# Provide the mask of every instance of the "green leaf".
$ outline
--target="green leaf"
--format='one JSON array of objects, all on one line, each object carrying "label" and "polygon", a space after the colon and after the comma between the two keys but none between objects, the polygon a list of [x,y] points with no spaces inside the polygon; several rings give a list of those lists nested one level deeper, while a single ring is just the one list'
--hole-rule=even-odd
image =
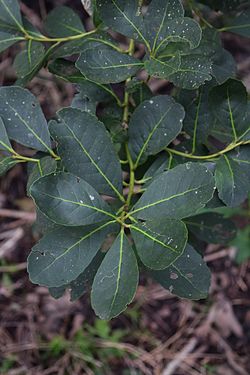
[{"label": "green leaf", "polygon": [[4,30],[7,26],[8,31],[13,30],[14,33],[17,29],[23,31],[22,19],[20,11],[19,4],[17,0],[0,0],[0,28]]},{"label": "green leaf", "polygon": [[139,275],[136,257],[130,244],[123,230],[122,231],[115,241],[106,255],[95,277],[92,288],[91,301],[92,306],[98,316],[103,319],[109,319],[113,318],[121,313],[133,299],[137,288]]},{"label": "green leaf", "polygon": [[149,59],[145,61],[144,66],[149,75],[165,79],[170,78],[173,73],[177,72],[180,67],[181,63],[180,53],[176,53],[176,55],[171,55],[167,54],[167,56],[163,58],[152,57]]},{"label": "green leaf", "polygon": [[23,37],[16,35],[11,34],[3,31],[0,31],[0,53],[14,44],[19,41],[25,40]]},{"label": "green leaf", "polygon": [[209,102],[212,113],[217,120],[214,124],[211,134],[222,141],[227,141],[228,143],[235,142],[244,134],[249,130],[249,120],[246,115],[248,110],[247,97],[247,92],[245,86],[239,81],[230,79],[227,82],[220,86],[215,87],[210,91]]},{"label": "green leaf", "polygon": [[205,213],[191,217],[185,220],[186,225],[187,225],[189,230],[197,237],[201,240],[208,242],[206,243],[211,243],[226,244],[234,238],[236,233],[236,228],[234,224],[231,220],[223,218],[223,215],[215,213]]},{"label": "green leaf", "polygon": [[172,82],[177,86],[187,89],[192,90],[197,88],[202,85],[206,81],[211,80],[212,65],[212,61],[205,56],[195,54],[191,55],[184,55],[180,57],[178,47],[176,44],[176,50],[174,54],[167,53],[158,57],[154,57],[149,60],[145,62],[145,68],[149,74],[160,78],[167,79]]},{"label": "green leaf", "polygon": [[84,44],[81,54],[76,63],[76,67],[80,70],[83,75],[92,80],[101,83],[117,83],[121,82],[125,80],[129,77],[135,75],[138,70],[143,67],[143,63],[139,60],[131,56],[124,54],[109,46],[105,45],[100,42],[88,42]]},{"label": "green leaf", "polygon": [[89,265],[99,250],[107,234],[112,231],[111,222],[92,227],[60,228],[45,235],[33,249],[28,259],[28,270],[30,278],[33,283],[49,287],[59,287],[69,283],[76,279]]},{"label": "green leaf", "polygon": [[71,302],[75,301],[81,297],[89,288],[92,284],[97,271],[100,266],[102,261],[103,261],[104,256],[103,252],[99,251],[90,264],[85,270],[83,273],[78,276],[78,278],[70,283],[71,297]]},{"label": "green leaf", "polygon": [[112,196],[116,195],[121,198],[122,186],[122,173],[119,161],[109,136],[103,124],[94,116],[90,114],[74,108],[66,108],[58,112],[60,123],[53,121],[50,127],[53,136],[58,144],[58,152],[66,169],[70,172],[82,178],[95,187],[98,192],[107,194]]},{"label": "green leaf", "polygon": [[128,135],[129,133],[129,148],[131,155],[136,167],[146,161],[149,155],[154,155],[161,151],[171,143],[175,139],[182,129],[182,124],[185,114],[183,107],[179,104],[170,96],[165,95],[163,96],[157,96],[149,100],[145,101],[137,107],[132,116],[130,121]]},{"label": "green leaf", "polygon": [[151,183],[153,178],[157,177],[165,171],[169,170],[171,166],[172,158],[172,156],[168,154],[170,153],[164,152],[157,157],[151,165],[146,172],[143,177],[143,180],[146,180],[146,184],[143,186],[146,186]]},{"label": "green leaf", "polygon": [[151,90],[147,84],[140,80],[135,77],[133,78],[132,78],[130,82],[128,82],[126,86],[126,90],[129,94],[134,102],[136,107],[140,105],[143,101],[148,100],[152,98],[153,94]]},{"label": "green leaf", "polygon": [[112,98],[118,99],[112,89],[110,85],[104,85],[85,79],[79,84],[77,88],[78,90],[78,94],[76,94],[72,102],[71,107],[78,108],[87,112],[89,112],[95,115],[96,113],[96,108],[98,103],[111,101]]},{"label": "green leaf", "polygon": [[7,154],[11,153],[13,149],[6,131],[6,129],[1,117],[0,118],[0,151],[4,151],[5,155],[7,151]]},{"label": "green leaf", "polygon": [[29,195],[31,185],[40,178],[44,176],[48,175],[56,171],[57,167],[57,163],[55,159],[49,156],[45,156],[38,160],[40,161],[35,164],[34,166],[32,162],[33,167],[29,175],[29,177],[27,183],[27,191]]},{"label": "green leaf", "polygon": [[208,85],[203,86],[196,92],[185,90],[182,91],[179,98],[178,98],[183,105],[185,110],[186,114],[183,125],[183,128],[188,135],[190,136],[191,140],[191,152],[196,153],[198,148],[200,144],[206,144],[210,129],[212,128],[214,118],[211,113],[208,103],[208,97],[210,86],[210,84],[206,84]]},{"label": "green leaf", "polygon": [[80,18],[71,8],[64,6],[58,6],[50,12],[45,21],[44,26],[46,31],[49,35],[53,37],[60,38],[67,37],[80,34],[85,32],[84,27]]},{"label": "green leaf", "polygon": [[181,57],[181,63],[179,69],[175,72],[169,76],[169,80],[173,82],[177,86],[187,89],[196,89],[207,81],[211,80],[212,64],[211,60],[204,56],[191,55]]},{"label": "green leaf", "polygon": [[53,287],[49,288],[49,292],[51,296],[55,299],[57,299],[61,298],[64,294],[66,290],[66,286],[62,286],[60,287]]},{"label": "green leaf", "polygon": [[246,199],[248,194],[250,190],[250,146],[248,145],[240,148],[235,152],[230,153],[226,155],[221,156],[218,162],[217,162],[215,174],[216,185],[218,189],[220,198],[227,206],[234,207],[242,203]]},{"label": "green leaf", "polygon": [[6,172],[18,163],[16,160],[11,157],[5,156],[0,155],[0,176],[4,175]]},{"label": "green leaf", "polygon": [[230,245],[236,247],[238,251],[237,250],[236,260],[238,264],[241,264],[247,261],[250,257],[250,227],[249,225],[242,229],[237,232],[237,237],[232,241]]},{"label": "green leaf", "polygon": [[60,287],[53,287],[49,288],[49,292],[53,298],[57,299],[62,297],[67,289],[69,289],[71,294],[71,301],[73,302],[80,298],[81,296],[85,294],[93,282],[94,277],[104,257],[103,253],[99,251],[91,262],[89,266],[74,280],[67,285],[64,285]]},{"label": "green leaf", "polygon": [[250,38],[250,8],[245,10],[233,17],[229,23],[227,21],[227,25],[221,30],[232,32],[242,36]]},{"label": "green leaf", "polygon": [[210,272],[207,266],[198,253],[194,250],[192,246],[188,245],[185,250],[181,257],[179,257],[175,263],[167,269],[160,271],[156,271],[151,273],[154,279],[176,296],[193,300],[197,300],[206,298],[209,290],[210,284]]},{"label": "green leaf", "polygon": [[140,12],[139,3],[135,0],[97,0],[96,2],[100,16],[104,23],[111,28],[116,31],[133,39],[143,42],[147,45],[147,41],[144,35],[144,30],[143,19]]},{"label": "green leaf", "polygon": [[77,83],[85,82],[87,80],[86,79],[79,70],[78,70],[73,62],[63,59],[57,59],[48,64],[48,70],[54,75],[68,82]]},{"label": "green leaf", "polygon": [[[171,42],[183,42],[188,43],[191,49],[198,47],[200,43],[202,35],[202,31],[198,23],[194,20],[186,17],[179,17],[172,20],[168,19],[163,29],[157,33],[156,38],[154,41],[154,46],[157,46],[156,51],[163,47]],[[153,25],[151,24],[155,22],[155,19],[151,17],[150,20],[151,31]],[[170,4],[167,2],[167,6]],[[174,3],[172,2],[172,3],[174,7]]]},{"label": "green leaf", "polygon": [[236,63],[233,57],[227,50],[223,49],[222,49],[220,54],[217,55],[213,62],[212,70],[212,74],[215,78],[218,84],[222,84],[230,78],[231,78],[235,77],[236,73]]},{"label": "green leaf", "polygon": [[147,220],[160,220],[166,217],[176,219],[181,219],[194,214],[200,209],[204,207],[207,202],[212,198],[214,190],[214,180],[212,175],[204,165],[196,163],[186,163],[161,174],[160,176],[155,178],[146,191],[135,205],[131,214],[138,219]]},{"label": "green leaf", "polygon": [[51,152],[51,143],[46,120],[43,114],[37,99],[28,90],[15,86],[9,87],[0,87],[0,115],[2,118],[8,134],[9,138],[14,140],[28,147],[30,147],[40,151]]},{"label": "green leaf", "polygon": [[67,173],[55,173],[37,180],[30,188],[31,195],[39,209],[54,222],[61,225],[74,226],[89,225],[117,218],[112,214],[108,205],[98,194],[95,189],[86,182],[77,177]]},{"label": "green leaf", "polygon": [[139,257],[146,267],[153,269],[160,270],[169,267],[183,252],[186,245],[188,234],[185,224],[181,221],[169,219],[165,219],[161,221],[150,221],[131,225],[131,231]]},{"label": "green leaf", "polygon": [[33,225],[33,231],[40,236],[51,231],[61,227],[52,221],[36,207],[36,220],[34,224]]},{"label": "green leaf", "polygon": [[38,72],[43,66],[45,57],[45,49],[43,43],[37,42],[31,40],[26,43],[25,49],[19,53],[16,57],[13,65],[16,70],[18,77],[20,78],[17,83],[20,85],[24,85],[35,76]]}]

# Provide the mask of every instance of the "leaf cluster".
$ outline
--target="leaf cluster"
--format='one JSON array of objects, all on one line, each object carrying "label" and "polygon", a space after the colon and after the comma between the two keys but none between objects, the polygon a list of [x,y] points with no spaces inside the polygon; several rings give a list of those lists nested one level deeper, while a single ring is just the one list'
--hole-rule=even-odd
[{"label": "leaf cluster", "polygon": [[[151,277],[177,296],[193,300],[207,297],[210,283],[210,272],[202,257],[204,242],[226,244],[234,238],[236,231],[234,224],[225,216],[229,207],[237,207],[246,199],[250,189],[250,107],[247,91],[242,82],[236,79],[236,65],[232,56],[223,48],[220,33],[230,31],[246,37],[250,37],[249,6],[243,1],[186,1],[184,6],[180,0],[153,0],[148,4],[134,0],[97,0],[92,2],[93,31],[86,31],[80,16],[70,8],[62,6],[53,9],[44,22],[44,30],[38,30],[22,17],[17,0],[0,0],[0,45],[1,51],[20,41],[23,47],[16,57],[14,64],[18,78],[14,86],[0,87],[0,170],[1,176],[18,163],[28,163],[28,175],[27,193],[34,200],[37,211],[37,226],[44,237],[33,247],[28,260],[28,271],[32,282],[48,287],[51,294],[57,299],[69,288],[73,302],[91,288],[91,303],[97,315],[104,319],[110,319],[121,313],[134,298],[139,280],[139,270]],[[55,80],[62,79],[77,86],[77,91],[70,106],[62,109],[48,123],[36,97],[24,87],[44,67],[52,73]],[[171,82],[171,95],[158,95],[150,90],[150,80],[157,78]],[[21,156],[13,147],[13,140],[35,151],[33,157]],[[123,34],[127,46],[123,47],[118,38],[111,36]],[[213,14],[213,25],[209,14]]]}]

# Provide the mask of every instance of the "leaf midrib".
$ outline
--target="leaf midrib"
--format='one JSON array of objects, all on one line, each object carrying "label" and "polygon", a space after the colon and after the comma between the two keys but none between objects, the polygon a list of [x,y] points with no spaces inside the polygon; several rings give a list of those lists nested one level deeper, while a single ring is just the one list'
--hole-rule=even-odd
[{"label": "leaf midrib", "polygon": [[[174,252],[179,254],[180,252],[176,249],[175,249],[168,245],[156,238],[152,236],[152,235],[133,225],[131,225],[131,229],[135,229],[133,230],[137,231],[150,239],[154,242],[155,242],[168,249],[169,249]],[[150,231],[150,230],[147,226],[146,228]],[[158,234],[157,232],[156,234]]]},{"label": "leaf midrib", "polygon": [[159,204],[164,203],[173,199],[177,198],[181,196],[183,196],[189,193],[197,190],[203,187],[208,186],[206,185],[202,185],[197,187],[196,187],[192,189],[187,190],[181,193],[176,194],[171,196],[167,198],[165,198],[147,205],[139,208],[131,212],[131,216],[136,213],[141,211],[155,206]]},{"label": "leaf midrib", "polygon": [[79,206],[91,209],[100,213],[105,214],[105,215],[110,217],[116,220],[117,222],[117,217],[114,215],[104,210],[98,208],[94,206],[93,206],[78,202],[69,200],[61,197],[55,196],[52,195],[42,191],[38,192],[43,195],[63,202],[68,203],[74,204]]},{"label": "leaf midrib", "polygon": [[109,313],[109,317],[112,312],[113,307],[117,296],[119,291],[120,282],[121,278],[121,272],[123,256],[123,245],[124,235],[124,231],[122,228],[120,235],[120,240],[119,255],[118,272],[117,271],[116,287],[115,292],[110,306]]},{"label": "leaf midrib", "polygon": [[4,0],[0,0],[0,1],[7,12],[10,16],[21,31],[23,31],[23,27],[12,13],[6,4]]},{"label": "leaf midrib", "polygon": [[76,142],[78,143],[82,150],[86,155],[97,170],[100,174],[105,180],[111,188],[114,191],[121,201],[124,201],[124,198],[118,190],[104,173],[95,161],[87,151],[86,149],[81,142],[77,137],[71,128],[67,125],[66,121],[62,118],[62,120],[68,130],[72,135]]},{"label": "leaf midrib", "polygon": [[[94,230],[81,238],[76,242],[68,248],[61,254],[57,257],[54,257],[53,261],[49,265],[39,272],[36,276],[37,277],[42,273],[46,271],[51,267],[53,266],[55,262],[56,262],[67,254],[75,247],[85,240],[93,235],[99,231],[103,229],[107,226],[116,222],[115,220],[106,223],[99,227]],[[37,252],[39,252],[39,250],[34,250]],[[50,252],[49,254],[52,256],[53,256]]]},{"label": "leaf midrib", "polygon": [[172,104],[165,113],[156,124],[152,130],[149,134],[141,149],[141,150],[136,160],[135,167],[136,168],[138,167],[140,160],[146,148],[152,137],[167,115],[172,108],[173,106]]},{"label": "leaf midrib", "polygon": [[46,149],[50,154],[52,150],[51,149],[39,136],[29,125],[20,115],[16,109],[9,104],[8,105],[9,107],[24,125],[34,136]]}]

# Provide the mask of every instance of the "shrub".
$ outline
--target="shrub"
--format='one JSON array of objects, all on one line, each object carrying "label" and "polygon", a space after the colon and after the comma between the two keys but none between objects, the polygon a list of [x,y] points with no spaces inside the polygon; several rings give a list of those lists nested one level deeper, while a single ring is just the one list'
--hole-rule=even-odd
[{"label": "shrub", "polygon": [[[133,299],[137,288],[140,270],[179,297],[197,300],[207,297],[210,281],[210,272],[202,258],[203,242],[225,244],[235,236],[235,226],[225,215],[229,207],[237,207],[245,200],[250,189],[250,109],[247,92],[242,82],[236,79],[236,65],[230,53],[223,48],[220,35],[226,31],[250,37],[249,21],[250,9],[247,1],[185,1],[185,8],[180,0],[154,0],[146,2],[131,0],[99,0],[86,2],[94,24],[93,30],[86,31],[79,15],[70,8],[63,6],[53,9],[45,21],[42,32],[21,16],[17,0],[0,0],[0,46],[1,51],[20,41],[23,47],[13,62],[18,78],[14,86],[0,88],[0,115],[1,175],[18,163],[27,162],[29,174],[27,192],[35,202],[37,213],[37,224],[43,233],[42,239],[32,250],[28,260],[28,272],[33,283],[48,287],[53,297],[58,298],[69,288],[72,300],[79,298],[91,287],[91,301],[96,314],[107,320],[120,314]],[[48,124],[37,100],[31,92],[23,87],[45,66],[53,75],[77,86],[77,92],[70,107],[61,109]],[[166,81],[169,95],[154,95],[149,88],[153,76]],[[10,139],[36,151],[32,158],[18,154],[13,148]]]}]

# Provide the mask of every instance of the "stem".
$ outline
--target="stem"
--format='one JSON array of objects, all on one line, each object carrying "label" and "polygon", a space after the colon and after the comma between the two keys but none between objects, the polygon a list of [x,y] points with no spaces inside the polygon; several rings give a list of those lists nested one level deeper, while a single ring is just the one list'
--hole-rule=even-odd
[{"label": "stem", "polygon": [[31,40],[41,42],[60,42],[58,43],[64,42],[81,39],[82,38],[86,37],[95,33],[96,33],[97,29],[95,29],[88,32],[66,37],[60,38],[52,38],[44,36],[39,37],[35,37],[29,34],[25,33],[25,37],[27,40]]},{"label": "stem", "polygon": [[127,143],[126,145],[126,151],[129,163],[130,171],[130,177],[129,188],[129,192],[127,197],[126,204],[127,208],[129,208],[131,201],[132,197],[134,193],[135,177],[134,166],[129,150]]},{"label": "stem", "polygon": [[[135,174],[133,160],[132,160],[128,146],[127,142],[125,146],[127,158],[129,164],[130,172],[129,187],[129,191],[126,202],[126,209],[128,209],[130,205],[134,190],[135,180]],[[123,122],[127,125],[128,125],[129,115],[129,93],[125,90],[127,89],[125,85],[124,103]],[[130,40],[129,48],[128,52],[130,56],[132,56],[134,52],[135,45],[134,40]],[[131,79],[131,77],[126,80],[126,85],[132,80]]]},{"label": "stem", "polygon": [[170,148],[166,148],[166,150],[172,154],[173,154],[187,158],[194,159],[204,160],[208,160],[213,159],[222,155],[242,145],[249,144],[250,144],[250,141],[240,141],[242,142],[232,143],[228,146],[225,149],[213,154],[209,155],[202,156],[189,154],[184,153]]},{"label": "stem", "polygon": [[13,155],[13,158],[19,161],[26,162],[31,162],[40,163],[40,159],[31,158],[19,155]]}]

